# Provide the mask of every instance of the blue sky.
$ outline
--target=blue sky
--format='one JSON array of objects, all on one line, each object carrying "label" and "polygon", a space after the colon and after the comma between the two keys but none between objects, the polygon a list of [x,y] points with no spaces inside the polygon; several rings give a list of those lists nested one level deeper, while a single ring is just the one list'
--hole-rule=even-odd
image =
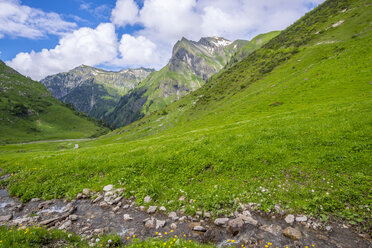
[{"label": "blue sky", "polygon": [[319,4],[324,0],[202,0],[65,0],[61,1],[33,0],[0,0],[0,59],[20,72],[38,81],[48,75],[70,70],[79,65],[85,64],[111,70],[117,70],[122,68],[147,67],[158,69],[164,66],[170,58],[172,49],[175,42],[183,37],[194,40],[207,36],[220,36],[231,40],[238,39],[250,39],[258,34],[274,30],[282,30]]}]

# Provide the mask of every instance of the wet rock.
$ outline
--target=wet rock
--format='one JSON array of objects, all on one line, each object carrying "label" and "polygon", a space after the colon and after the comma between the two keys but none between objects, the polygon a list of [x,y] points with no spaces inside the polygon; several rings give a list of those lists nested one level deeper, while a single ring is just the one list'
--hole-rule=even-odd
[{"label": "wet rock", "polygon": [[164,220],[156,220],[156,229],[158,229],[164,227],[166,225],[166,221]]},{"label": "wet rock", "polygon": [[196,211],[196,215],[201,216],[203,215],[203,212],[201,211]]},{"label": "wet rock", "polygon": [[86,188],[85,189],[84,188],[82,192],[83,194],[88,196],[90,191],[90,190]]},{"label": "wet rock", "polygon": [[330,226],[326,226],[325,229],[327,232],[331,232],[332,231],[332,227]]},{"label": "wet rock", "polygon": [[102,208],[107,208],[108,207],[108,203],[104,201],[100,202],[99,206]]},{"label": "wet rock", "polygon": [[168,217],[172,219],[174,221],[178,220],[179,219],[176,212],[170,212],[168,215]]},{"label": "wet rock", "polygon": [[61,230],[65,230],[70,227],[72,223],[71,220],[68,220],[62,224],[58,229]]},{"label": "wet rock", "polygon": [[163,206],[162,206],[158,209],[161,211],[166,211],[166,208]]},{"label": "wet rock", "polygon": [[69,218],[71,221],[75,221],[78,220],[78,216],[74,214],[72,215],[70,215]]},{"label": "wet rock", "polygon": [[124,214],[123,218],[124,220],[125,221],[129,221],[134,219],[128,214]]},{"label": "wet rock", "polygon": [[285,222],[288,224],[292,224],[294,222],[295,218],[295,216],[290,214],[291,215],[287,215],[285,218]]},{"label": "wet rock", "polygon": [[241,218],[236,218],[229,221],[228,220],[227,226],[227,230],[234,236],[238,234],[243,227],[245,223],[243,219]]},{"label": "wet rock", "polygon": [[103,191],[108,192],[108,191],[112,191],[114,189],[114,185],[106,185],[103,189]]},{"label": "wet rock", "polygon": [[301,239],[302,237],[302,235],[300,231],[296,229],[291,227],[287,227],[283,232],[283,235],[295,241]]},{"label": "wet rock", "polygon": [[157,206],[150,206],[147,211],[148,214],[152,214],[156,212],[157,208]]},{"label": "wet rock", "polygon": [[195,226],[193,229],[193,231],[204,232],[208,231],[207,230],[205,227],[201,226]]},{"label": "wet rock", "polygon": [[171,229],[177,229],[177,225],[174,223],[173,222],[170,226]]},{"label": "wet rock", "polygon": [[215,243],[220,242],[223,238],[223,234],[220,230],[214,229],[210,229],[206,231],[204,235],[204,241],[207,243]]},{"label": "wet rock", "polygon": [[10,221],[13,217],[13,216],[11,213],[10,215],[0,216],[0,222],[5,222]]},{"label": "wet rock", "polygon": [[296,219],[297,222],[306,222],[307,221],[307,217],[303,215],[301,216],[297,216]]},{"label": "wet rock", "polygon": [[93,200],[93,204],[98,202],[102,200],[104,197],[101,195],[100,195],[95,199]]},{"label": "wet rock", "polygon": [[151,220],[147,220],[145,223],[145,227],[149,229],[151,229],[155,228],[155,220],[153,219],[149,219]]},{"label": "wet rock", "polygon": [[278,225],[273,224],[269,225],[264,225],[260,227],[260,229],[270,233],[276,236],[277,236],[282,233],[282,228]]},{"label": "wet rock", "polygon": [[229,218],[217,218],[214,222],[215,225],[220,226],[225,226],[229,220]]},{"label": "wet rock", "polygon": [[144,203],[150,203],[152,200],[150,196],[148,194],[144,199]]},{"label": "wet rock", "polygon": [[259,224],[259,222],[251,217],[252,216],[240,215],[239,214],[239,218],[241,218],[244,222],[254,226],[258,226]]},{"label": "wet rock", "polygon": [[39,204],[38,207],[40,209],[45,208],[52,204],[54,202],[51,200],[47,201],[46,201]]},{"label": "wet rock", "polygon": [[194,227],[202,225],[199,223],[201,222],[192,222],[188,224],[189,228],[193,230],[194,228]]}]

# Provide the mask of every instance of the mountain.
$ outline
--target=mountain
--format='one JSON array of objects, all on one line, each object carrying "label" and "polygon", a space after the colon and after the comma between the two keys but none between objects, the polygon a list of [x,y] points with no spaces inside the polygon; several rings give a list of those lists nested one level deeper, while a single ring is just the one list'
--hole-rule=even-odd
[{"label": "mountain", "polygon": [[210,76],[220,71],[227,63],[231,57],[237,51],[249,41],[239,40],[232,42],[220,37],[207,37],[201,39],[197,42],[183,38],[175,44],[170,61],[165,67],[158,71],[151,74],[134,90],[122,97],[114,111],[103,119],[117,127],[125,125],[137,120],[145,115],[156,111],[172,102],[201,87]]},{"label": "mountain", "polygon": [[108,129],[100,126],[92,121],[87,117],[67,107],[52,96],[45,86],[26,77],[20,74],[0,61],[0,139],[0,143],[10,143],[14,142],[47,139],[80,138],[89,137],[107,132]]},{"label": "mountain", "polygon": [[120,98],[134,88],[154,70],[142,68],[138,69],[124,69],[118,72],[107,71],[84,65],[82,65],[70,71],[49,76],[42,80],[40,82],[48,88],[55,97],[66,103],[72,104],[77,110],[85,113],[95,118],[100,119],[106,114],[114,109]]}]

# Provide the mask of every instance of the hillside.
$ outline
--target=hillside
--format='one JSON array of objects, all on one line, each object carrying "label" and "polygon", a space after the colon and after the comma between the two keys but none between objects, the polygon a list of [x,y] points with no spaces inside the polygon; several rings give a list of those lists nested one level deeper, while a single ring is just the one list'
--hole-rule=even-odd
[{"label": "hillside", "polygon": [[114,109],[121,97],[133,89],[154,70],[142,68],[138,69],[125,69],[115,72],[107,71],[84,65],[82,65],[70,71],[49,76],[39,82],[43,84],[50,90],[55,97],[66,103],[72,104],[77,110],[87,114],[97,119],[101,119],[108,113]]},{"label": "hillside", "polygon": [[10,143],[46,139],[85,138],[100,134],[106,133],[109,129],[99,126],[87,117],[65,106],[52,96],[45,86],[26,77],[20,74],[0,61],[0,135],[0,143]]},{"label": "hillside", "polygon": [[[85,188],[101,191],[104,185],[113,184],[124,189],[125,198],[134,196],[138,205],[165,206],[168,211],[177,211],[196,218],[198,210],[209,211],[213,218],[229,217],[246,206],[253,206],[250,211],[260,211],[269,225],[273,213],[276,219],[283,219],[287,214],[306,215],[309,220],[299,225],[308,230],[315,223],[322,223],[323,228],[316,229],[322,240],[323,247],[334,247],[338,243],[342,247],[359,247],[356,240],[345,240],[348,244],[334,242],[330,237],[335,230],[325,228],[329,225],[339,226],[337,236],[342,237],[346,230],[355,230],[364,235],[371,235],[372,181],[372,155],[371,151],[372,129],[371,72],[372,50],[372,5],[369,0],[328,0],[296,22],[260,48],[207,82],[200,88],[162,109],[94,141],[83,142],[81,150],[58,152],[58,144],[21,146],[9,145],[2,148],[0,166],[7,173],[17,173],[5,182],[10,193],[26,201],[38,196],[46,199],[67,197],[73,198]],[[272,235],[273,239],[279,242],[283,237],[282,232]],[[285,245],[294,246],[298,242],[289,240]],[[143,202],[146,195],[151,196],[152,202]],[[249,231],[261,228],[249,226]],[[312,245],[300,243],[302,247]],[[18,155],[20,148],[25,152]]]},{"label": "hillside", "polygon": [[201,87],[210,76],[220,71],[226,64],[234,53],[249,41],[239,40],[232,42],[220,37],[207,37],[201,39],[197,42],[183,38],[175,44],[171,58],[168,64],[159,71],[153,73],[149,76],[134,90],[122,98],[115,109],[105,120],[116,127],[125,125],[137,120],[146,115],[166,106],[170,103]]}]

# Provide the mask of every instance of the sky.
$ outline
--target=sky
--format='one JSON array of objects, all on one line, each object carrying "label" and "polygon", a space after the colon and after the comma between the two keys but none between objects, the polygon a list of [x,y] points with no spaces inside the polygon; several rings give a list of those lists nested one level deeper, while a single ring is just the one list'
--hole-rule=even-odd
[{"label": "sky", "polygon": [[223,37],[230,40],[243,39],[249,40],[259,34],[275,30],[283,30],[325,0],[52,0],[0,0],[0,59],[21,73],[35,80],[40,80],[49,75],[70,70],[82,64],[109,70],[119,70],[125,68],[135,68],[142,67],[159,69],[166,65],[172,53],[173,45],[183,37],[197,41],[202,37],[215,36]]}]

